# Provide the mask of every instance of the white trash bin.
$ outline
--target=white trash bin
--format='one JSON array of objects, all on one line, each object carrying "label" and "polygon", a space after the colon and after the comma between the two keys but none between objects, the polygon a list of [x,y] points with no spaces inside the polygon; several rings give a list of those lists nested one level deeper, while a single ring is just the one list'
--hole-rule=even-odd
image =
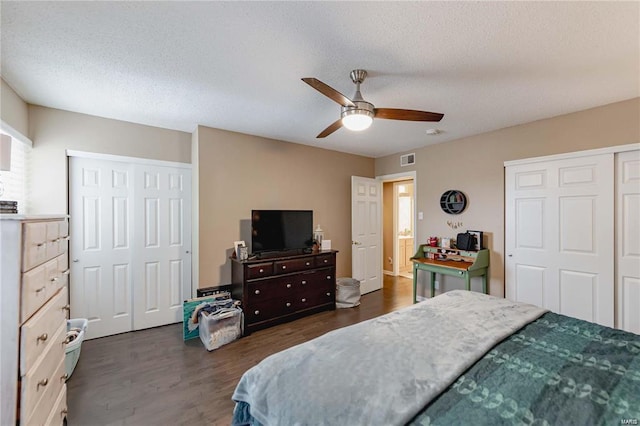
[{"label": "white trash bin", "polygon": [[71,377],[79,358],[82,344],[88,325],[88,320],[80,318],[81,319],[73,319],[67,320],[67,339],[70,339],[73,335],[73,339],[66,344],[65,355],[65,371],[67,376],[67,380]]},{"label": "white trash bin", "polygon": [[360,294],[360,281],[353,278],[338,278],[336,282],[337,283],[336,294],[336,308],[349,308],[358,306],[360,303],[361,292]]}]

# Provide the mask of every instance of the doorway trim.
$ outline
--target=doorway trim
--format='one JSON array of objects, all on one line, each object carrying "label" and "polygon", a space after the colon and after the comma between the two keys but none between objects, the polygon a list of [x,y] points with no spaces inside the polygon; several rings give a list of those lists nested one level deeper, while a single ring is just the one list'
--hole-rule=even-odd
[{"label": "doorway trim", "polygon": [[[415,253],[415,248],[418,240],[417,239],[416,233],[418,222],[417,195],[418,191],[417,172],[415,170],[411,171],[376,176],[376,179],[380,180],[382,184],[387,183],[408,180],[413,180],[413,199],[414,209],[413,213],[414,215],[413,219],[414,227],[413,231],[414,237],[414,246],[413,250]],[[395,217],[394,217],[393,234],[394,241],[393,244],[393,251],[394,261],[393,270],[394,276],[398,276],[399,272],[398,265],[398,257],[399,253],[397,241],[398,241],[398,235]],[[397,201],[394,196],[394,216],[395,216],[396,205]],[[383,234],[383,247],[384,245],[384,232]]]}]

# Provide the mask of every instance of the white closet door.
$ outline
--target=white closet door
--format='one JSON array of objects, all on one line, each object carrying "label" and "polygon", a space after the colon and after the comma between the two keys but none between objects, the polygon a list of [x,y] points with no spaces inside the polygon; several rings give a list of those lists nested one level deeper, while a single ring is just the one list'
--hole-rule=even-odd
[{"label": "white closet door", "polygon": [[86,338],[93,338],[132,330],[132,301],[131,297],[132,273],[132,230],[133,226],[132,165],[127,163],[71,157],[69,170],[70,188],[70,254],[71,258],[70,291],[71,318],[88,318],[89,324]]},{"label": "white closet door", "polygon": [[72,317],[89,319],[87,338],[94,338],[182,321],[182,300],[191,297],[191,170],[184,167],[78,157],[70,157],[70,199],[71,255],[72,261],[70,291]]},{"label": "white closet door", "polygon": [[134,301],[134,325],[136,329],[147,328],[182,321],[182,301],[190,297],[191,287],[191,234],[190,230],[191,204],[191,170],[160,167],[145,166],[136,169],[135,209],[137,217],[137,225],[134,232],[135,250],[140,266],[135,272]]},{"label": "white closet door", "polygon": [[617,275],[616,279],[617,309],[616,327],[633,333],[640,334],[640,275],[640,151],[631,151],[616,154],[616,234],[617,238],[616,249],[617,256],[616,263]]},{"label": "white closet door", "polygon": [[506,167],[505,187],[506,193],[506,298],[535,304],[559,313],[609,326],[614,324],[614,177],[613,153],[514,165]]}]

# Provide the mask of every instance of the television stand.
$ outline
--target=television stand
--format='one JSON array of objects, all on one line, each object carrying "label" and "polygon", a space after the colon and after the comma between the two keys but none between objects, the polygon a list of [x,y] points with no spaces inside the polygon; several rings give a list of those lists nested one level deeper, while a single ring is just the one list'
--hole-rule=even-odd
[{"label": "television stand", "polygon": [[244,327],[243,334],[247,335],[254,331],[289,321],[322,311],[335,309],[336,271],[336,250],[329,250],[309,253],[288,254],[265,258],[255,258],[242,261],[232,257],[232,277],[231,292],[234,299],[241,301],[244,314]]}]

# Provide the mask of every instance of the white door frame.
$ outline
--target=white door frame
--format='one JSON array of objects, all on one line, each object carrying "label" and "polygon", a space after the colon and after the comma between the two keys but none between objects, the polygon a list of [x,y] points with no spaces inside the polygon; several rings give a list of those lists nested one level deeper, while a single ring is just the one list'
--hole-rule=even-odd
[{"label": "white door frame", "polygon": [[[380,180],[382,183],[402,181],[405,180],[413,180],[413,203],[414,207],[413,212],[414,216],[413,221],[413,246],[413,253],[415,253],[418,239],[417,238],[417,227],[418,223],[417,218],[417,191],[418,187],[417,176],[416,170],[404,172],[377,176],[376,179]],[[394,202],[393,213],[394,217],[393,222],[393,254],[394,258],[393,273],[394,277],[399,275],[398,259],[399,253],[397,223],[397,197],[396,190],[394,187],[393,204]]]}]

